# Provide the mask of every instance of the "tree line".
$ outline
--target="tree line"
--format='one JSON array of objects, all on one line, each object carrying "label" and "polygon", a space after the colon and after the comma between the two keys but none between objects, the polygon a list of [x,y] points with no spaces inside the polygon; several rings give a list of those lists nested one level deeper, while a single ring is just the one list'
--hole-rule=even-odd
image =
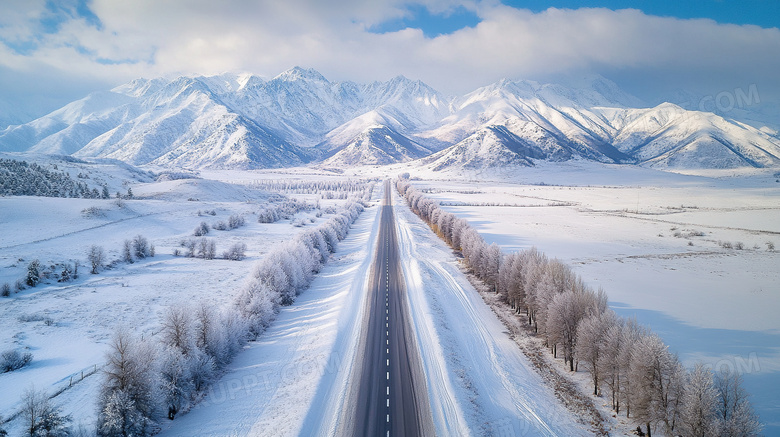
[{"label": "tree line", "polygon": [[570,371],[577,371],[581,367],[591,375],[594,396],[608,395],[614,413],[623,412],[638,425],[637,431],[650,436],[653,430],[661,430],[666,435],[701,436],[759,436],[761,427],[738,373],[729,371],[713,371],[701,363],[689,370],[683,367],[677,355],[672,352],[659,336],[635,320],[621,317],[608,308],[607,297],[603,290],[593,290],[566,264],[556,259],[551,259],[535,248],[504,254],[496,244],[488,244],[467,221],[441,209],[436,201],[427,197],[402,178],[396,182],[396,187],[414,213],[424,220],[438,236],[463,255],[465,263],[474,275],[500,295],[500,299],[522,316],[555,357],[562,356]]},{"label": "tree line", "polygon": [[347,234],[351,226],[365,208],[362,204],[349,202],[338,213],[319,226],[302,232],[290,241],[282,243],[272,248],[254,268],[231,306],[220,312],[204,301],[193,306],[173,306],[167,310],[155,339],[142,340],[126,329],[117,329],[110,343],[98,403],[97,435],[107,437],[151,435],[157,428],[158,420],[165,418],[173,420],[178,413],[186,411],[201,397],[208,386],[248,341],[257,337],[269,326],[282,306],[292,304],[297,296],[309,285],[313,278]]}]

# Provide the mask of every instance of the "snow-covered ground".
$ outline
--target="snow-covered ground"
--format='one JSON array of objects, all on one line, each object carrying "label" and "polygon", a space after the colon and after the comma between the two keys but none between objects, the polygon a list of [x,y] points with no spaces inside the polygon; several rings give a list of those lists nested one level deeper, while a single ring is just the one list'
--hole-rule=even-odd
[{"label": "snow-covered ground", "polygon": [[577,423],[577,419],[559,403],[550,387],[546,386],[517,346],[509,337],[506,329],[461,272],[452,251],[418,218],[409,209],[403,200],[394,192],[394,204],[403,270],[407,285],[409,304],[428,385],[429,394],[437,435],[506,435],[563,436],[589,435],[587,426]]},{"label": "snow-covered ground", "polygon": [[[536,246],[551,257],[556,257],[573,266],[588,283],[609,293],[611,306],[620,314],[634,316],[657,331],[687,365],[699,360],[716,367],[727,366],[742,373],[755,406],[766,426],[767,436],[780,432],[780,399],[775,388],[780,387],[780,320],[775,313],[780,306],[780,250],[768,251],[767,241],[780,247],[780,184],[767,173],[719,176],[670,174],[628,167],[623,174],[614,166],[547,165],[501,176],[492,182],[441,180],[414,181],[415,187],[432,189],[428,195],[442,202],[445,209],[469,220],[489,243],[495,242],[508,251]],[[723,248],[718,242],[744,243],[744,250]]]},{"label": "snow-covered ground", "polygon": [[[109,338],[118,325],[131,327],[135,333],[146,337],[155,335],[165,310],[171,306],[205,301],[217,308],[230,304],[255,262],[276,244],[331,217],[326,213],[318,218],[314,211],[297,213],[296,218],[307,225],[299,228],[286,219],[273,223],[258,223],[256,213],[276,194],[211,179],[187,179],[159,182],[141,182],[129,176],[126,170],[107,164],[103,166],[90,165],[91,177],[107,181],[113,192],[132,188],[135,198],[118,203],[114,200],[29,197],[0,197],[0,222],[5,230],[0,237],[0,285],[24,278],[29,261],[37,258],[43,266],[80,261],[79,276],[75,281],[58,283],[53,277],[36,286],[0,299],[0,351],[11,349],[27,350],[33,354],[32,364],[22,369],[0,375],[0,413],[6,419],[18,410],[21,395],[31,384],[52,394],[73,385],[54,399],[73,419],[74,425],[84,424],[90,429],[95,417],[95,397],[101,377],[94,372],[102,366]],[[156,256],[129,264],[120,262],[96,275],[90,274],[86,253],[91,245],[103,246],[107,263],[118,260],[123,241],[142,234],[155,246]],[[216,242],[217,259],[209,260],[173,256],[174,250],[186,251],[179,242],[193,237],[193,231],[202,221],[210,225],[227,220],[230,215],[243,215],[246,225],[232,230],[211,230],[206,237]],[[220,254],[235,243],[247,244],[246,259],[239,261],[219,260]],[[317,194],[293,195],[299,199],[315,202]],[[321,206],[338,205],[345,200],[323,200]],[[16,436],[18,423],[11,423],[9,433]]]}]

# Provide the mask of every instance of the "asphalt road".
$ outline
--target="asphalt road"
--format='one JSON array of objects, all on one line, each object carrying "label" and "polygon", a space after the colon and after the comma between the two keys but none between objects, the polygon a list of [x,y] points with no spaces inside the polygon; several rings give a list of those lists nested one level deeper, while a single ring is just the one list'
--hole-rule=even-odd
[{"label": "asphalt road", "polygon": [[400,262],[392,203],[390,182],[386,181],[385,192],[380,219],[379,242],[372,269],[369,286],[368,311],[363,323],[365,336],[361,341],[362,365],[358,366],[353,380],[358,383],[352,432],[353,436],[421,436],[434,434],[426,384],[418,348],[413,334],[406,293]]}]

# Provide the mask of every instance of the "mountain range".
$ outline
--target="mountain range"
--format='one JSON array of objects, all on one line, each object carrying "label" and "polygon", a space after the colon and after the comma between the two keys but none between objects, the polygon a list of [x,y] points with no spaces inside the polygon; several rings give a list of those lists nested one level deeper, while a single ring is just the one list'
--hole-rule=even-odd
[{"label": "mountain range", "polygon": [[133,164],[193,168],[275,168],[312,164],[338,168],[417,161],[436,170],[521,165],[532,165],[537,160],[560,161],[580,159],[668,168],[780,167],[780,139],[775,130],[759,128],[712,113],[689,110],[667,102],[650,108],[601,76],[585,77],[575,87],[522,80],[503,80],[459,97],[447,97],[422,82],[399,76],[388,81],[365,84],[329,81],[315,70],[296,67],[268,80],[249,74],[225,74],[214,76],[138,79],[105,92],[94,93],[28,123],[0,130],[0,151],[70,155],[82,158],[113,158]]}]

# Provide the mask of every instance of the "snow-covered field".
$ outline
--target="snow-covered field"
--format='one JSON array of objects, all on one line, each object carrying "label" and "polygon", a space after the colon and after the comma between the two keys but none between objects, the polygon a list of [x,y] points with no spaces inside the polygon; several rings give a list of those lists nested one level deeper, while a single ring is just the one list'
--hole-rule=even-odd
[{"label": "snow-covered field", "polygon": [[[298,227],[289,220],[258,224],[257,213],[272,199],[280,200],[278,194],[211,179],[185,179],[157,182],[144,178],[142,183],[121,167],[73,164],[90,169],[92,178],[108,182],[112,193],[133,188],[133,200],[26,197],[0,197],[0,222],[5,230],[0,237],[0,285],[25,278],[29,262],[37,258],[44,268],[55,265],[79,263],[78,278],[70,282],[58,282],[53,276],[37,286],[0,298],[0,351],[15,349],[29,351],[34,356],[31,364],[19,370],[0,375],[0,413],[5,419],[17,412],[22,393],[32,385],[51,394],[65,388],[53,401],[74,419],[73,424],[91,428],[96,412],[95,398],[101,377],[99,372],[110,336],[117,327],[124,325],[143,337],[155,336],[165,310],[170,307],[204,301],[217,308],[229,305],[255,262],[277,243],[325,220],[330,216],[327,212],[319,217],[316,210],[298,212],[295,217]],[[232,215],[244,216],[246,225],[230,230],[212,230],[205,236],[216,243],[217,259],[209,260],[172,255],[176,249],[185,253],[180,241],[195,238],[192,231],[202,222],[212,225]],[[92,244],[105,248],[106,264],[120,259],[123,242],[143,234],[155,247],[156,255],[130,264],[120,261],[92,276],[87,259],[87,250]],[[246,258],[240,261],[220,260],[222,252],[235,243],[246,243]],[[317,194],[286,194],[300,200],[317,201]],[[344,200],[320,199],[321,207],[342,204]],[[10,435],[17,435],[18,420],[9,424]]]},{"label": "snow-covered field", "polygon": [[[780,322],[776,314],[780,304],[780,250],[768,250],[767,241],[780,247],[780,185],[770,173],[731,175],[680,175],[633,168],[623,170],[615,166],[546,164],[536,168],[498,176],[499,182],[485,182],[489,175],[475,175],[472,181],[438,180],[412,181],[417,188],[430,189],[428,195],[442,202],[443,208],[469,220],[487,241],[499,244],[506,252],[533,246],[571,265],[592,286],[605,288],[612,307],[621,315],[636,316],[641,323],[650,325],[689,366],[700,360],[717,368],[726,366],[741,372],[769,436],[780,432]],[[732,248],[723,248],[723,242],[731,242]],[[419,174],[431,178],[431,173]]]}]

